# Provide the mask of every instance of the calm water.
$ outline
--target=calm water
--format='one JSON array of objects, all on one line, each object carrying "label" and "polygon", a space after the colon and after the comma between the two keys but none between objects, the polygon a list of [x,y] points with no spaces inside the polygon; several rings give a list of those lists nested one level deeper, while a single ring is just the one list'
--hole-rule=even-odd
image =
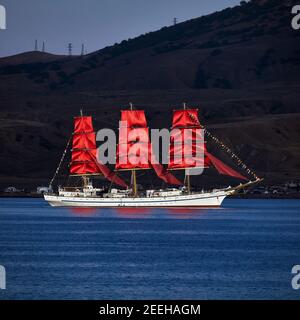
[{"label": "calm water", "polygon": [[7,275],[7,290],[0,290],[0,299],[284,299],[300,299],[300,290],[296,291],[291,288],[291,269],[293,265],[300,264],[300,200],[225,200],[223,209],[185,210],[99,210],[51,208],[41,199],[0,199],[0,264],[5,266]]}]

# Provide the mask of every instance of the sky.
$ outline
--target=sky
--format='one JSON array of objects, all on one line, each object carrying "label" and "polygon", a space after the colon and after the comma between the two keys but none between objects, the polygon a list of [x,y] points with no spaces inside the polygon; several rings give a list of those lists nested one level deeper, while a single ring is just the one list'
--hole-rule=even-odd
[{"label": "sky", "polygon": [[159,29],[172,24],[174,17],[180,22],[224,9],[239,4],[240,0],[119,0],[0,0],[0,5],[5,6],[7,26],[6,30],[0,30],[0,57],[16,54],[21,52],[34,50],[36,40],[38,40],[39,49],[42,50],[42,42],[45,41],[45,48],[47,52],[59,54],[67,54],[67,43],[73,43],[73,54],[80,54],[83,42],[88,53],[129,38],[133,38],[141,34]]}]

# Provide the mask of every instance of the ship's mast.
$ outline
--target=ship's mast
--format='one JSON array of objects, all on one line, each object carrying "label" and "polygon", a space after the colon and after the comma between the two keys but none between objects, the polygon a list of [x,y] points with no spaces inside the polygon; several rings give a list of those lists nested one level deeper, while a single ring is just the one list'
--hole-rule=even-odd
[{"label": "ship's mast", "polygon": [[[133,191],[133,196],[136,197],[138,196],[137,182],[136,175],[136,170],[133,169],[131,172],[131,183]],[[133,105],[130,101],[129,106],[130,106],[130,110],[133,110]]]},{"label": "ship's mast", "polygon": [[88,186],[89,184],[89,178],[86,176],[82,176],[83,182],[83,186],[84,188]]},{"label": "ship's mast", "polygon": [[[88,176],[84,175],[82,175],[83,184],[83,188],[85,188],[89,185],[90,181]],[[83,110],[81,107],[80,112],[80,116],[83,117]]]},{"label": "ship's mast", "polygon": [[[184,179],[186,187],[187,187],[188,194],[192,193],[191,192],[190,174],[190,173],[189,169],[185,169],[185,179]],[[183,109],[186,110],[186,104],[184,101],[183,105]]]}]

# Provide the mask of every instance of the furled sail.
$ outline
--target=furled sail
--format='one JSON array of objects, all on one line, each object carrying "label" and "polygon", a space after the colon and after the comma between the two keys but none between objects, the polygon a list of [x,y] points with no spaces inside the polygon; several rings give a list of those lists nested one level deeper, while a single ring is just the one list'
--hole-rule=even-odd
[{"label": "furled sail", "polygon": [[74,128],[72,150],[72,154],[70,168],[70,173],[73,175],[93,175],[102,174],[110,181],[123,187],[127,187],[127,184],[106,166],[98,162],[97,159],[96,138],[92,122],[92,117],[87,116],[74,117]]}]

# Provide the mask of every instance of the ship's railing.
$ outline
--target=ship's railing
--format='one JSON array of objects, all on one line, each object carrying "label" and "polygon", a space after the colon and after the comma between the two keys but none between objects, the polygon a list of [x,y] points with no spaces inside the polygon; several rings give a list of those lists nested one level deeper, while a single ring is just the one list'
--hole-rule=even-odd
[{"label": "ship's railing", "polygon": [[78,187],[63,187],[65,188],[61,188],[60,191],[78,191],[82,189]]}]

